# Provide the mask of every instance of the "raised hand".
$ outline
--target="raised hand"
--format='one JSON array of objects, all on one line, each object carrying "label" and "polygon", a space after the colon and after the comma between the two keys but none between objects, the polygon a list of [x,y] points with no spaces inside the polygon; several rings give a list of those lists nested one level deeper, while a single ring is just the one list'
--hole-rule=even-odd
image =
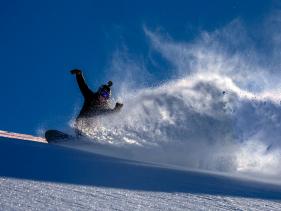
[{"label": "raised hand", "polygon": [[72,74],[78,75],[82,73],[82,71],[78,69],[74,69],[69,72]]}]

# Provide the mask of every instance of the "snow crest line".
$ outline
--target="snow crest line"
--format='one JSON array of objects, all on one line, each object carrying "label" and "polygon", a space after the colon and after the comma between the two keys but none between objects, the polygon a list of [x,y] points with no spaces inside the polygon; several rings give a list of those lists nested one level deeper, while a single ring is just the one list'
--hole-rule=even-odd
[{"label": "snow crest line", "polygon": [[25,140],[39,142],[43,143],[47,143],[45,138],[24,134],[17,133],[11,132],[0,130],[0,137],[2,137],[14,139]]}]

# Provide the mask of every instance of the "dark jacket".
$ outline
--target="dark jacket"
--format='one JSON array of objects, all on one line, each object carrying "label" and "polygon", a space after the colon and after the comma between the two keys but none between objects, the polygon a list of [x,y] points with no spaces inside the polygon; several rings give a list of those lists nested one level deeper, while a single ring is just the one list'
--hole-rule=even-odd
[{"label": "dark jacket", "polygon": [[99,93],[97,92],[93,92],[93,91],[89,89],[82,74],[76,74],[76,79],[79,86],[81,92],[84,97],[84,103],[82,108],[77,118],[77,119],[82,118],[92,117],[98,115],[103,114],[107,114],[112,112],[117,111],[116,107],[113,109],[110,108],[107,100],[105,103],[101,103],[99,100]]}]

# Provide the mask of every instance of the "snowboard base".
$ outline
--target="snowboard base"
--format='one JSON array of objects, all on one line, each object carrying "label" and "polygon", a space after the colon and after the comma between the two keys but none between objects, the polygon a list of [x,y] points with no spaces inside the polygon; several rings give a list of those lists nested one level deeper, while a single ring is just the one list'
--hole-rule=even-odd
[{"label": "snowboard base", "polygon": [[45,133],[45,137],[47,142],[50,143],[59,143],[68,141],[68,140],[73,137],[72,136],[57,130],[47,130]]}]

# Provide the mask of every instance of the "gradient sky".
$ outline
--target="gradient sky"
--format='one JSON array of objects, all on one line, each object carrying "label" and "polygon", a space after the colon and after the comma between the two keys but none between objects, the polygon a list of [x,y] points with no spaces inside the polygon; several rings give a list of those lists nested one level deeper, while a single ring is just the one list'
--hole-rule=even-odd
[{"label": "gradient sky", "polygon": [[238,17],[249,25],[257,26],[262,19],[273,10],[277,9],[280,5],[277,1],[235,0],[214,0],[210,1],[204,0],[136,1],[129,1],[59,0],[40,1],[36,0],[0,0],[0,62],[1,66],[0,89],[1,100],[0,109],[0,130],[5,130],[24,133],[36,134],[39,128],[63,128],[76,112],[75,107],[79,107],[83,101],[73,76],[69,74],[69,70],[76,68],[82,69],[90,86],[94,89],[111,78],[108,72],[113,56],[117,49],[125,49],[130,55],[143,58],[146,62],[147,68],[153,76],[154,81],[149,81],[148,86],[158,81],[169,79],[170,75],[164,71],[167,64],[160,58],[155,58],[159,64],[155,68],[148,58],[149,47],[143,28],[147,27],[152,30],[165,30],[173,39],[187,41],[195,38],[202,31],[212,31],[225,25]]}]

